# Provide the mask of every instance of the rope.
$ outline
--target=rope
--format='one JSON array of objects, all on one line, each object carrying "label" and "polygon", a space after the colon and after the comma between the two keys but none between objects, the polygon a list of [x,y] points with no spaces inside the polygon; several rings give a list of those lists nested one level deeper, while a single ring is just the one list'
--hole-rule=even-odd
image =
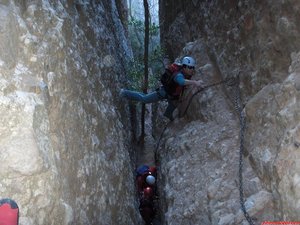
[{"label": "rope", "polygon": [[185,115],[191,103],[193,98],[198,94],[203,91],[212,87],[217,86],[222,84],[227,83],[228,86],[231,86],[235,84],[235,80],[237,79],[234,78],[230,78],[223,80],[206,86],[205,86],[194,93],[189,100],[188,104],[185,110],[182,115],[183,116]]},{"label": "rope", "polygon": [[164,128],[160,136],[156,147],[154,153],[155,159],[155,163],[158,163],[158,155],[157,154],[160,142],[166,129],[168,126],[172,121],[169,121]]},{"label": "rope", "polygon": [[[227,83],[227,85],[232,86],[234,83],[235,85],[235,78],[230,78],[223,80],[219,82],[214,83],[206,86],[200,89],[192,95],[186,108],[183,114],[183,117],[186,114],[187,110],[189,107],[194,96],[195,96],[199,93],[205,90],[214,86],[220,85],[224,83]],[[165,131],[168,126],[172,121],[169,121],[164,128],[159,138],[155,151],[155,162],[158,162],[157,153],[159,146],[161,140]]]},{"label": "rope", "polygon": [[[231,86],[236,83],[235,80],[237,79],[233,78],[229,78],[224,80],[223,80],[206,86],[200,89],[193,94],[189,100],[189,102],[183,114],[183,117],[186,114],[187,110],[189,107],[193,98],[199,93],[205,90],[214,86],[220,85],[226,83],[227,83],[227,85]],[[157,156],[157,152],[159,147],[160,142],[166,129],[168,126],[172,121],[169,121],[164,128],[161,134],[156,147],[155,152],[155,162],[158,162]]]}]

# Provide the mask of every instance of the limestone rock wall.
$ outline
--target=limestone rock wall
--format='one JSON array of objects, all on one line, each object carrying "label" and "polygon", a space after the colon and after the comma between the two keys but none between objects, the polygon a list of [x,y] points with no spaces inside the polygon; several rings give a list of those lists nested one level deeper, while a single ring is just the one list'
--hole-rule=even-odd
[{"label": "limestone rock wall", "polygon": [[20,224],[138,224],[140,220],[136,212],[137,206],[134,196],[134,180],[128,145],[128,122],[125,109],[120,105],[116,91],[124,80],[127,60],[133,56],[126,40],[126,34],[121,20],[126,14],[124,1],[64,1],[32,0],[30,1],[1,1],[0,6],[0,160],[0,197],[10,197],[18,202],[20,209]]},{"label": "limestone rock wall", "polygon": [[[252,96],[268,83],[282,81],[287,77],[287,71],[291,61],[291,53],[296,51],[300,48],[298,38],[300,32],[298,11],[300,3],[294,0],[284,1],[240,1],[236,0],[224,1],[193,1],[185,2],[180,0],[176,1],[171,1],[165,0],[160,3],[163,10],[160,15],[163,24],[162,29],[162,44],[167,48],[167,52],[174,58],[178,57],[186,43],[203,38],[211,54],[213,54],[224,76],[230,76],[235,75],[240,72],[243,82],[244,94]],[[168,18],[165,23],[163,18]]]},{"label": "limestone rock wall", "polygon": [[265,87],[252,98],[246,106],[246,110],[248,121],[247,140],[247,144],[251,162],[253,167],[267,189],[273,193],[275,197],[274,201],[278,210],[276,213],[282,218],[287,218],[298,222],[299,218],[298,214],[299,210],[298,176],[300,171],[298,167],[300,135],[299,129],[300,113],[300,94],[299,57],[299,53],[293,55],[292,60],[292,64],[289,71],[289,76],[281,83],[272,84]]},{"label": "limestone rock wall", "polygon": [[[172,8],[161,13],[166,13],[169,22],[164,27],[163,34],[165,39],[163,43],[174,58],[189,54],[197,59],[197,72],[196,79],[203,79],[208,84],[239,75],[240,79],[239,89],[242,95],[242,103],[246,117],[245,150],[244,169],[243,173],[245,202],[246,209],[256,224],[266,221],[300,221],[299,212],[298,179],[299,169],[297,165],[299,145],[299,57],[300,43],[298,39],[299,33],[299,2],[295,1],[189,1],[182,7],[183,1],[160,1],[164,5]],[[161,168],[161,187],[163,219],[164,224],[247,224],[240,207],[238,170],[239,166],[239,133],[240,129],[239,118],[235,111],[234,98],[237,90],[232,86],[223,85],[202,91],[193,100],[185,117],[176,121],[167,129],[159,151],[159,160]],[[181,9],[175,10],[176,5]]]},{"label": "limestone rock wall", "polygon": [[[239,166],[240,122],[232,101],[235,97],[229,86],[221,85],[206,89],[194,97],[184,117],[177,119],[169,125],[164,134],[158,153],[158,161],[160,166],[159,189],[163,224],[248,224],[240,208],[239,189],[239,178],[238,174]],[[278,219],[271,191],[267,188],[262,180],[257,176],[256,171],[251,165],[247,157],[243,161],[244,192],[247,210],[256,222],[261,223],[262,221]],[[200,62],[197,71],[196,79],[202,78],[207,85],[220,81],[219,75],[213,63],[209,58],[206,45],[200,40],[188,44],[184,49],[182,55],[191,54]]]}]

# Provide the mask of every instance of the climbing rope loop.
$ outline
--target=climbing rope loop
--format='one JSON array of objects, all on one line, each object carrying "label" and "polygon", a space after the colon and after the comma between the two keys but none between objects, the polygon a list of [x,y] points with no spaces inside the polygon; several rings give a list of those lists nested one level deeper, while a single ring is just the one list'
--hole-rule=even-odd
[{"label": "climbing rope loop", "polygon": [[229,86],[233,86],[236,82],[236,78],[232,77],[234,78],[230,78],[214,83],[213,83],[203,87],[194,93],[191,97],[190,99],[189,97],[189,101],[185,110],[182,115],[183,116],[185,115],[194,97],[198,94],[209,88],[223,84],[225,84]]}]

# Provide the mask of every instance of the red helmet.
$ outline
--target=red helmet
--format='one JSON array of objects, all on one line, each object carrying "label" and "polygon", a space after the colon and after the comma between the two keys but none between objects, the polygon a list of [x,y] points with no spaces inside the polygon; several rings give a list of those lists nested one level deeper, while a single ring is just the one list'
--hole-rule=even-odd
[{"label": "red helmet", "polygon": [[154,193],[153,189],[150,187],[146,187],[145,189],[144,187],[143,193],[144,197],[148,199],[153,197]]},{"label": "red helmet", "polygon": [[150,166],[152,167],[149,167],[148,171],[155,175],[156,175],[157,170],[155,166]]},{"label": "red helmet", "polygon": [[19,209],[18,206],[14,200],[10,199],[1,199],[0,202],[0,224],[13,225],[18,224]]}]

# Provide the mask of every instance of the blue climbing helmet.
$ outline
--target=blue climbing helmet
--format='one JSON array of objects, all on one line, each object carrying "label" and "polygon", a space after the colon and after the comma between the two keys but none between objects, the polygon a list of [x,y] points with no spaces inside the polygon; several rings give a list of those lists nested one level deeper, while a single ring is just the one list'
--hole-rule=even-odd
[{"label": "blue climbing helmet", "polygon": [[151,175],[148,175],[146,178],[146,180],[147,184],[152,185],[156,184],[155,183],[155,177]]},{"label": "blue climbing helmet", "polygon": [[149,166],[145,165],[143,165],[139,166],[136,170],[136,176],[138,176],[142,175],[148,171],[149,170]]},{"label": "blue climbing helmet", "polygon": [[182,65],[190,66],[191,67],[195,67],[195,63],[196,64],[194,59],[191,57],[187,56],[183,58],[182,61]]}]

